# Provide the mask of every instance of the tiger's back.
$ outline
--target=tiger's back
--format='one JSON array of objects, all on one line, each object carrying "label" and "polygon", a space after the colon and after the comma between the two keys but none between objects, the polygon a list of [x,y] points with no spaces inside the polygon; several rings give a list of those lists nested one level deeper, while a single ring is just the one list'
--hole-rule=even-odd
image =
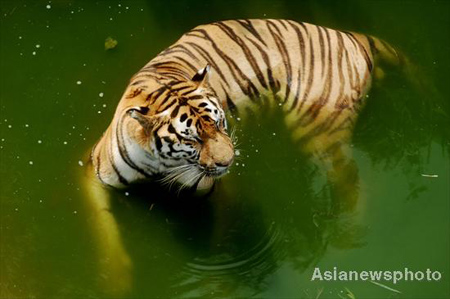
[{"label": "tiger's back", "polygon": [[301,104],[316,98],[335,98],[329,101],[331,106],[338,105],[337,100],[340,95],[353,94],[357,98],[365,90],[372,67],[372,56],[368,39],[358,34],[339,31],[314,25],[286,20],[257,20],[231,20],[198,26],[184,35],[173,45],[161,53],[146,65],[143,70],[155,64],[177,61],[189,68],[194,73],[208,62],[217,73],[210,81],[212,87],[225,104],[232,107],[257,102],[256,98],[267,93],[278,95],[289,111],[301,108]]},{"label": "tiger's back", "polygon": [[[272,99],[286,112],[286,121],[296,140],[304,139],[314,131],[313,135],[317,138],[319,126],[322,132],[338,132],[340,127],[346,127],[353,122],[361,99],[370,85],[373,65],[373,57],[371,49],[371,38],[359,34],[339,31],[305,23],[299,23],[288,20],[231,20],[199,26],[183,35],[176,43],[162,52],[145,66],[134,79],[139,81],[139,76],[148,72],[164,69],[165,65],[170,66],[177,65],[177,69],[192,74],[205,65],[210,64],[214,73],[210,77],[210,87],[222,101],[223,106],[233,111],[257,110],[263,102]],[[167,75],[174,73],[167,68]]]}]

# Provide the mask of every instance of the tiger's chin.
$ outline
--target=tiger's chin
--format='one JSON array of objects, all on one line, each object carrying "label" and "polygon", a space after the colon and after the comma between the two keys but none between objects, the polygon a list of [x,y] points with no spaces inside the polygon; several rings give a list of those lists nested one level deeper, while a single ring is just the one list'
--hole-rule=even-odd
[{"label": "tiger's chin", "polygon": [[212,171],[203,171],[204,175],[198,182],[196,186],[196,190],[201,192],[208,191],[214,186],[215,181],[224,176],[228,172],[228,168],[226,167],[219,167]]},{"label": "tiger's chin", "polygon": [[214,177],[206,175],[199,180],[196,186],[196,191],[199,192],[203,193],[209,191],[214,185],[215,181],[215,177]]}]

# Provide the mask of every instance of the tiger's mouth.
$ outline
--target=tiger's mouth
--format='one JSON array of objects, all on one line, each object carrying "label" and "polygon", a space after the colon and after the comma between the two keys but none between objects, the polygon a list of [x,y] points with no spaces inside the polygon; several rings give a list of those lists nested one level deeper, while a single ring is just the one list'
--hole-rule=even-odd
[{"label": "tiger's mouth", "polygon": [[207,168],[200,165],[198,165],[198,167],[203,174],[208,177],[213,178],[219,178],[227,174],[229,167],[225,166],[219,166],[212,168]]}]

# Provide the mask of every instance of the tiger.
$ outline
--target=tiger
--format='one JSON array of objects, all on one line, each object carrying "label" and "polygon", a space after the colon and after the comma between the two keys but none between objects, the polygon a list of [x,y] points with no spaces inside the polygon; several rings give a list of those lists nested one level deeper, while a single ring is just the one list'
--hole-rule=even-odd
[{"label": "tiger", "polygon": [[[125,188],[134,183],[155,180],[197,190],[209,190],[217,180],[228,172],[235,158],[235,148],[228,130],[227,116],[247,115],[265,105],[278,106],[283,112],[285,124],[292,133],[292,139],[301,149],[322,161],[328,168],[327,174],[338,186],[340,178],[351,172],[350,159],[346,158],[346,145],[360,110],[364,103],[379,61],[401,64],[401,57],[394,48],[382,40],[369,35],[331,29],[312,24],[281,19],[239,19],[223,21],[197,26],[151,60],[132,77],[118,105],[111,123],[90,154],[89,170],[97,179],[90,191],[94,198],[90,205],[103,216],[97,217],[100,229],[110,227],[101,233],[115,235],[106,239],[103,253],[108,254],[108,248],[120,248],[120,236],[116,233],[117,225],[110,213],[103,213],[109,209],[109,201],[101,199],[104,187]],[[130,265],[124,249],[118,249],[124,264]]]},{"label": "tiger", "polygon": [[199,26],[186,33],[175,43],[160,53],[131,78],[130,82],[118,105],[111,124],[92,151],[90,159],[97,177],[103,184],[117,188],[123,188],[134,182],[159,177],[166,181],[175,181],[184,187],[208,188],[218,178],[227,172],[234,159],[233,143],[227,132],[226,110],[235,113],[256,108],[270,97],[280,105],[285,113],[286,124],[293,133],[294,140],[304,144],[306,151],[314,151],[320,142],[330,148],[348,137],[348,130],[355,121],[357,113],[370,86],[375,56],[380,53],[397,60],[397,52],[384,42],[371,36],[331,29],[306,23],[299,23],[289,20],[265,19],[222,21]]}]

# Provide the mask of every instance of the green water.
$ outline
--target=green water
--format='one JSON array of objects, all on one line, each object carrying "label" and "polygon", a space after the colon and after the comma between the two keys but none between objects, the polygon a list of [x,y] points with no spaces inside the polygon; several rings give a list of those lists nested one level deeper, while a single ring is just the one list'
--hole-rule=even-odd
[{"label": "green water", "polygon": [[[132,262],[132,287],[123,296],[144,298],[166,297],[351,298],[351,293],[357,298],[450,298],[449,129],[450,2],[446,1],[193,1],[62,1],[2,1],[0,21],[0,141],[0,234],[0,298],[110,298],[109,288],[102,285],[103,273],[98,269],[97,242],[90,231],[94,222],[84,203],[79,177],[85,167],[78,164],[107,126],[129,78],[151,58],[173,42],[184,32],[201,23],[234,18],[288,18],[382,37],[403,51],[419,69],[411,83],[401,72],[387,69],[384,81],[375,83],[356,129],[352,143],[354,160],[359,172],[359,199],[355,213],[325,217],[330,207],[330,187],[320,170],[295,150],[277,114],[246,126],[236,124],[241,155],[231,170],[208,198],[193,198],[168,194],[153,186],[137,190],[113,192],[112,214],[116,217],[125,247]],[[325,270],[390,270],[439,271],[443,275],[440,281],[380,282],[396,292],[366,281],[310,281],[315,267]],[[119,42],[115,49],[105,51],[104,42],[110,36]]]}]

